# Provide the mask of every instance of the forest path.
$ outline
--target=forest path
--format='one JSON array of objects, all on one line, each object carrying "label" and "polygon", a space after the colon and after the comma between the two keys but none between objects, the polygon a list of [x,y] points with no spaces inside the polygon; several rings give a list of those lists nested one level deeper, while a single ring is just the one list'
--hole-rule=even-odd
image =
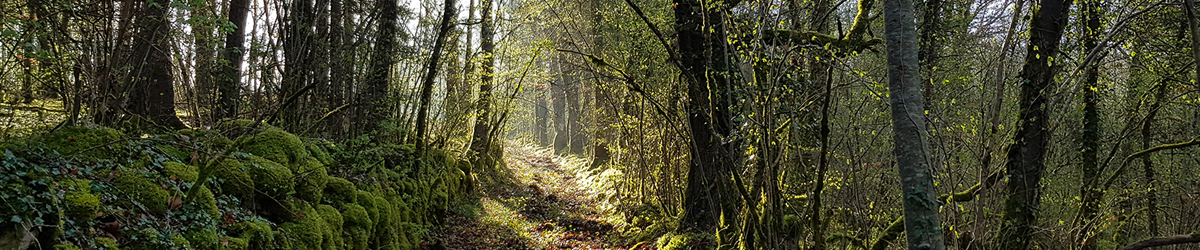
[{"label": "forest path", "polygon": [[427,238],[448,249],[625,249],[612,224],[606,221],[607,215],[595,207],[600,203],[590,199],[582,166],[586,162],[576,157],[560,156],[545,148],[510,142],[505,147],[505,166],[478,173],[477,196],[454,205],[448,212],[444,226],[433,230]]}]

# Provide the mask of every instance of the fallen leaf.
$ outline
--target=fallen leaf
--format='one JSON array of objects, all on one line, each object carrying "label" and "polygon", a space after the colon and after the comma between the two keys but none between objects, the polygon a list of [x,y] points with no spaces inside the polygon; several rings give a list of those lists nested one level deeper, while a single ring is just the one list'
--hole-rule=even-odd
[{"label": "fallen leaf", "polygon": [[171,210],[175,210],[181,208],[183,203],[182,196],[176,195],[170,198],[169,202],[169,206]]}]

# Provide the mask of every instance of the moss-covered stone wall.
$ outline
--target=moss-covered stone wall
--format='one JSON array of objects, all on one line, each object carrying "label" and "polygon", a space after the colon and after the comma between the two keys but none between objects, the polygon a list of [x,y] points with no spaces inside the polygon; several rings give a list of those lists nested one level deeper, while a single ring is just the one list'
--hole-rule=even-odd
[{"label": "moss-covered stone wall", "polygon": [[[454,153],[434,151],[421,160],[413,155],[410,145],[341,145],[318,139],[303,138],[266,124],[253,128],[248,121],[232,121],[214,130],[185,130],[163,135],[128,135],[114,129],[76,127],[60,129],[51,134],[4,145],[0,187],[2,202],[16,205],[0,206],[0,229],[22,232],[0,235],[0,245],[9,249],[42,248],[35,243],[52,244],[55,249],[299,249],[308,250],[347,249],[413,249],[419,246],[425,231],[440,220],[450,200],[466,195],[474,184],[466,173],[472,164],[455,160]],[[21,235],[36,235],[37,241],[24,242]]]}]

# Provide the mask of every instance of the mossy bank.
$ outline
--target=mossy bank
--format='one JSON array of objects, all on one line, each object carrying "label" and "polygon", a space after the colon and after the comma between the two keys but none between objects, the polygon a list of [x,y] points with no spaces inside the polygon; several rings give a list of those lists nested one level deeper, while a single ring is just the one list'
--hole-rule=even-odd
[{"label": "mossy bank", "polygon": [[225,122],[211,130],[184,130],[163,134],[128,134],[112,128],[67,127],[39,137],[24,138],[1,146],[0,167],[0,211],[0,249],[296,249],[311,250],[346,249],[413,249],[419,247],[426,230],[440,222],[449,201],[465,196],[474,184],[466,173],[472,164],[456,161],[457,153],[432,150],[423,158],[415,156],[410,145],[392,145],[360,140],[343,144],[296,136],[279,128],[242,120]]}]

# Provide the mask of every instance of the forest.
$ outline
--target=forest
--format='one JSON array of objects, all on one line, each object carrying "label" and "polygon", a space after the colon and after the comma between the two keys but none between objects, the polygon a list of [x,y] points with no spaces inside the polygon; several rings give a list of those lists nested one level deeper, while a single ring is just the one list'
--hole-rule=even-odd
[{"label": "forest", "polygon": [[243,250],[418,249],[862,249],[867,250],[1200,249],[1200,24],[1195,0],[205,0],[0,0],[0,231],[0,250],[231,249]]}]

